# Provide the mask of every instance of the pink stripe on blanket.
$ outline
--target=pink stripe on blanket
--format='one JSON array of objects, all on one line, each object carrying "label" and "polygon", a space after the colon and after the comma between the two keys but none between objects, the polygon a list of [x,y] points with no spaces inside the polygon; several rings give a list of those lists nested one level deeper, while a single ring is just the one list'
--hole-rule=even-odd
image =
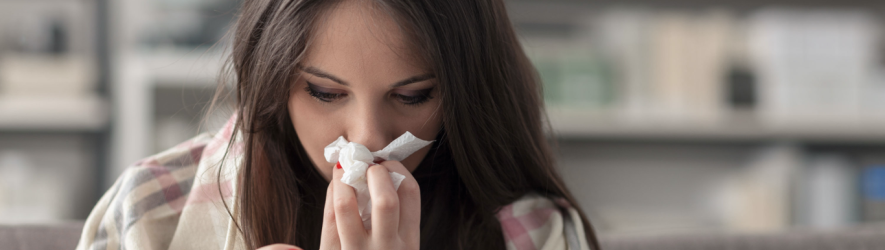
[{"label": "pink stripe on blanket", "polygon": [[206,184],[196,187],[191,191],[189,196],[186,202],[186,205],[210,202],[219,201],[224,198],[228,198],[232,197],[233,192],[231,183],[230,179],[221,183],[221,191],[219,194],[219,186],[215,183]]},{"label": "pink stripe on blanket", "polygon": [[189,155],[191,158],[191,163],[197,164],[202,158],[202,155],[205,148],[206,147],[195,147],[190,149]]},{"label": "pink stripe on blanket", "polygon": [[530,231],[543,227],[548,221],[552,213],[557,211],[552,208],[538,208],[526,214],[518,216],[514,216],[513,208],[513,204],[502,208],[497,214],[506,238],[513,243],[515,248],[519,250],[533,250],[537,249],[536,244],[532,241]]},{"label": "pink stripe on blanket", "polygon": [[[164,196],[167,203],[170,203],[182,197],[183,193],[180,186],[178,181],[173,177],[167,168],[158,165],[156,161],[150,161],[145,164],[154,176],[156,181],[160,184]],[[181,207],[172,206],[176,211],[180,212]]]}]

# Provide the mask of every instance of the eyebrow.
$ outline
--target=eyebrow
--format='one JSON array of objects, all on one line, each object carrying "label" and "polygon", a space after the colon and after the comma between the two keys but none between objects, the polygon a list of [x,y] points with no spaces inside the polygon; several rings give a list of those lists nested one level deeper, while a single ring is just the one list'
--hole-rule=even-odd
[{"label": "eyebrow", "polygon": [[[340,79],[331,74],[314,67],[310,66],[304,67],[299,66],[300,69],[305,72],[319,77],[328,79],[345,86],[350,86],[348,82]],[[399,87],[414,83],[432,79],[436,77],[435,75],[431,73],[424,74],[415,76],[398,81],[391,85],[391,88]]]}]

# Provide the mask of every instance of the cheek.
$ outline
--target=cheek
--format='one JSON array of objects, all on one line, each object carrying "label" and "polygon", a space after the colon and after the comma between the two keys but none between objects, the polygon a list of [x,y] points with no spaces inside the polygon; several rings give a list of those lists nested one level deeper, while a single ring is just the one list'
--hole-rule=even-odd
[{"label": "cheek", "polygon": [[[404,119],[409,120],[408,125],[404,130],[409,131],[419,138],[425,140],[435,140],[441,128],[442,124],[439,112],[440,105],[438,101],[431,101],[425,103],[426,107],[410,119]],[[428,145],[403,160],[403,165],[410,171],[414,171],[420,163],[426,156],[432,146]]]},{"label": "cheek", "polygon": [[408,126],[405,130],[409,131],[419,138],[426,140],[434,140],[440,130],[441,124],[440,111],[441,107],[439,102],[435,98],[423,105],[419,111],[402,119],[403,121],[407,121]]},{"label": "cheek", "polygon": [[323,154],[323,148],[337,137],[328,126],[330,117],[325,115],[318,109],[313,106],[317,105],[313,99],[305,94],[294,91],[290,96],[288,106],[291,121],[302,146],[303,146],[311,161],[318,169],[317,169],[323,176],[327,180],[331,179],[331,168],[326,165],[332,166],[325,161]]}]

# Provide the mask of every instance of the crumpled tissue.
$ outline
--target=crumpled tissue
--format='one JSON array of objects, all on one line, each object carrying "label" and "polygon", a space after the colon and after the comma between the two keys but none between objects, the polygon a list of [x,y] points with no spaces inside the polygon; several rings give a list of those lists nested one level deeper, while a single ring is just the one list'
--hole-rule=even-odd
[{"label": "crumpled tissue", "polygon": [[[358,143],[349,142],[341,136],[324,148],[324,155],[326,160],[330,163],[339,163],[344,172],[341,181],[346,184],[352,186],[355,190],[359,211],[364,226],[367,230],[371,228],[371,199],[368,188],[366,174],[368,167],[375,164],[376,159],[402,161],[410,155],[420,149],[432,143],[434,141],[427,141],[416,137],[407,131],[388,145],[379,151],[371,152],[364,146]],[[392,181],[395,189],[398,189],[405,176],[395,172],[389,172]]]}]

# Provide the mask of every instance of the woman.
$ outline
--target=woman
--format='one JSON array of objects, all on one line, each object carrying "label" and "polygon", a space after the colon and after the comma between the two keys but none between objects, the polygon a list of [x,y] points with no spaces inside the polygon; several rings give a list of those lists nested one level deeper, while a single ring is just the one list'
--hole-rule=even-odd
[{"label": "woman", "polygon": [[[224,129],[214,136],[204,134],[129,167],[102,199],[89,217],[78,249],[294,249],[529,249],[600,249],[591,226],[554,168],[554,160],[543,130],[541,89],[537,76],[522,50],[500,0],[352,0],[330,1],[294,0],[246,0],[237,23],[231,60],[235,75],[236,111]],[[370,167],[367,176],[373,201],[372,230],[362,228],[352,188],[339,181],[343,172],[324,160],[322,149],[340,135],[375,152],[406,131],[433,143],[401,161],[386,161]],[[399,189],[394,189],[387,174],[390,170],[406,176]]]}]

